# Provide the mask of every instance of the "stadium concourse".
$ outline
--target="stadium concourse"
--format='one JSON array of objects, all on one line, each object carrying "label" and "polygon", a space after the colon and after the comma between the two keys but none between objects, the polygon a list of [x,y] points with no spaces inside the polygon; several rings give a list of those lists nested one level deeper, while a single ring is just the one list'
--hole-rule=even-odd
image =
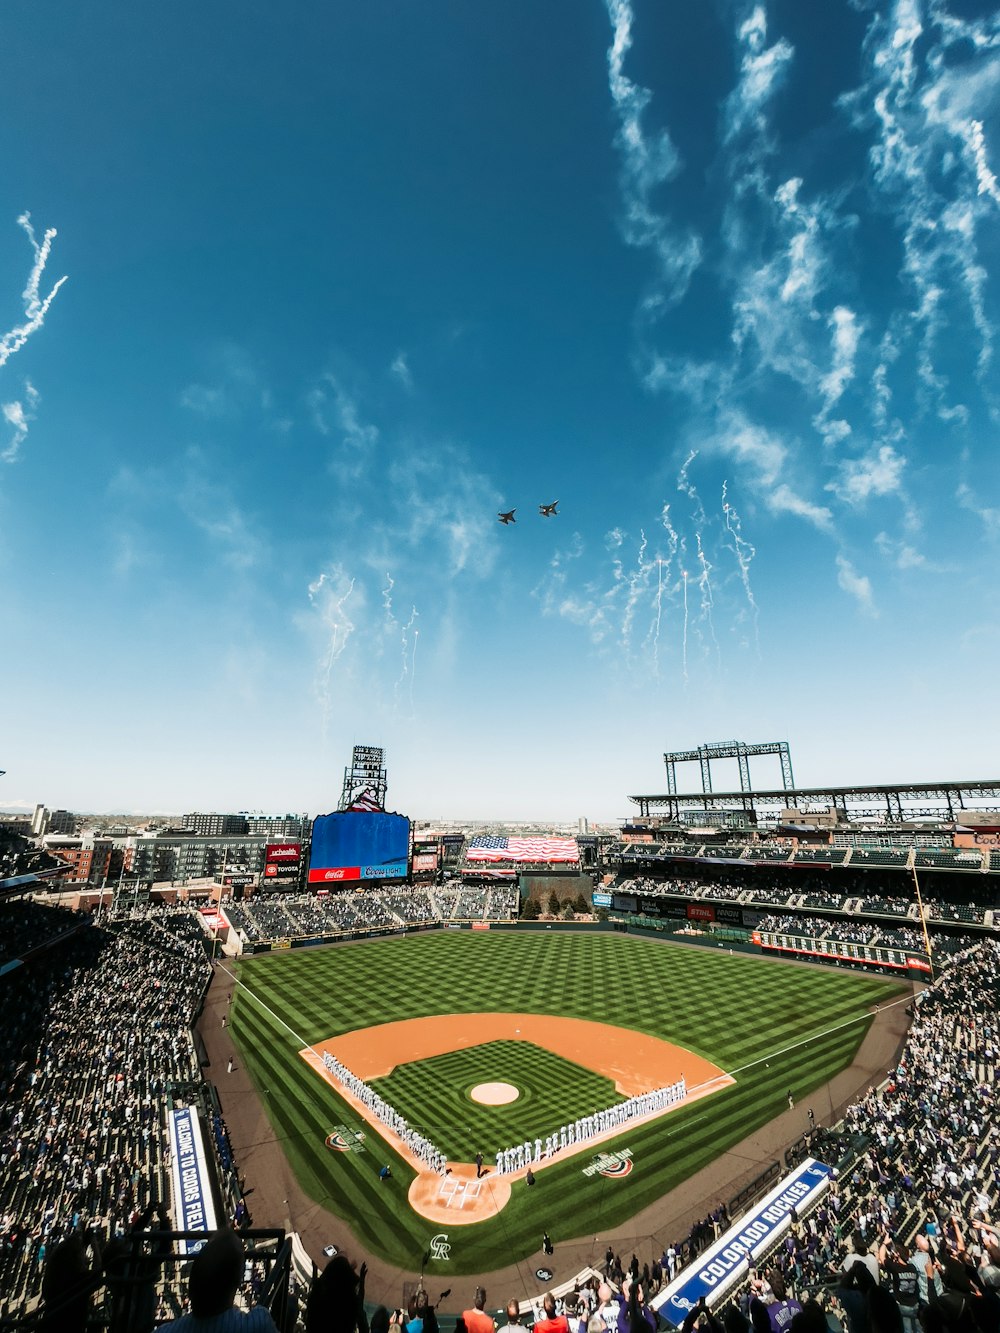
[{"label": "stadium concourse", "polygon": [[[0,903],[0,975],[8,1017],[0,1041],[5,1096],[0,1107],[0,1315],[16,1326],[36,1304],[62,1312],[51,1326],[67,1328],[65,1297],[98,1310],[110,1329],[145,1329],[179,1311],[184,1292],[173,1231],[191,1220],[188,1185],[172,1179],[195,1123],[206,1184],[201,1220],[240,1225],[253,1253],[239,1300],[264,1299],[284,1333],[296,1326],[296,1286],[283,1233],[295,1231],[318,1265],[331,1242],[368,1264],[368,1303],[396,1307],[418,1278],[361,1253],[341,1224],[303,1195],[222,1026],[232,982],[207,960],[206,933],[195,911],[154,906],[115,920],[110,913],[82,914],[44,902],[44,886],[19,884]],[[906,1296],[884,1243],[888,1234],[898,1255],[917,1247],[918,1293],[933,1327],[991,1333],[979,1320],[956,1322],[954,1293],[994,1281],[998,1156],[996,1072],[999,957],[990,897],[957,899],[951,890],[930,920],[938,979],[915,996],[910,1034],[903,1004],[878,1013],[854,1062],[815,1103],[833,1109],[803,1133],[803,1107],[790,1109],[612,1235],[561,1243],[553,1254],[483,1275],[498,1302],[515,1292],[526,1310],[548,1284],[608,1310],[630,1267],[646,1280],[645,1297],[675,1324],[700,1287],[718,1311],[729,1300],[747,1307],[748,1275],[738,1236],[757,1236],[759,1197],[805,1160],[836,1166],[807,1216],[786,1210],[765,1241],[749,1243],[755,1265],[777,1271],[754,1291],[773,1306],[783,1280],[800,1299],[829,1284],[823,1301],[858,1330],[856,1277],[844,1277],[844,1265],[856,1251],[902,1302]],[[794,894],[776,871],[772,882],[718,884],[731,898],[693,877],[635,876],[623,864],[614,892],[702,906],[710,900],[767,908],[775,918],[755,928],[791,938],[910,953],[918,943],[912,905],[878,881],[866,897],[847,882],[842,895],[798,877]],[[328,933],[340,937],[473,919],[509,920],[516,905],[507,891],[487,888],[372,892]],[[228,905],[269,940],[280,913],[281,938],[319,936],[316,899]],[[449,1309],[472,1307],[475,1279],[455,1279]],[[760,1182],[761,1166],[783,1157],[783,1168]]]}]

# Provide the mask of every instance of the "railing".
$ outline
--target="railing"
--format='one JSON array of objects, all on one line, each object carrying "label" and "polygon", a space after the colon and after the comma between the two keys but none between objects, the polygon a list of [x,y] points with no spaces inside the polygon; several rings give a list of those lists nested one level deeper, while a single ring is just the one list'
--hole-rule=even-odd
[{"label": "railing", "polygon": [[[62,1294],[44,1301],[30,1313],[0,1319],[0,1333],[31,1333],[56,1328],[72,1333],[101,1329],[111,1333],[149,1333],[160,1321],[158,1291],[166,1287],[176,1294],[183,1289],[180,1268],[193,1257],[180,1251],[180,1242],[206,1240],[204,1232],[154,1230],[128,1233],[108,1244],[103,1257],[103,1271],[94,1271],[89,1280],[83,1278],[69,1295]],[[292,1239],[282,1229],[251,1229],[240,1233],[248,1264],[264,1266],[264,1278],[252,1302],[268,1309],[280,1333],[292,1333],[296,1312],[290,1282]],[[83,1301],[92,1302],[86,1314],[79,1310]]]}]

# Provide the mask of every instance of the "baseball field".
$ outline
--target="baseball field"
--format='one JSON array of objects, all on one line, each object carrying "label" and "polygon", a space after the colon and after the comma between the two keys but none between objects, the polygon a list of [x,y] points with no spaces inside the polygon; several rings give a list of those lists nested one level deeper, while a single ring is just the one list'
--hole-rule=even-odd
[{"label": "baseball field", "polygon": [[[267,956],[240,963],[232,1013],[232,1035],[295,1173],[308,1196],[347,1222],[362,1245],[396,1266],[436,1271],[430,1237],[448,1232],[450,1274],[486,1272],[537,1250],[540,1225],[556,1240],[604,1232],[622,1223],[787,1107],[789,1089],[804,1115],[809,1095],[851,1061],[869,1025],[872,1008],[901,993],[898,983],[867,975],[790,965],[720,949],[698,949],[613,933],[491,931],[422,934]],[[538,1137],[683,1074],[690,1098],[673,1110],[613,1132],[599,1143],[557,1153],[529,1186],[522,1173],[499,1179],[492,1169],[495,1150]],[[450,1183],[421,1172],[397,1141],[380,1133],[363,1106],[323,1075],[322,1052],[334,1053],[455,1164]],[[477,1151],[489,1169],[481,1185],[472,1183]],[[391,1167],[391,1179],[379,1181],[381,1166]]]}]

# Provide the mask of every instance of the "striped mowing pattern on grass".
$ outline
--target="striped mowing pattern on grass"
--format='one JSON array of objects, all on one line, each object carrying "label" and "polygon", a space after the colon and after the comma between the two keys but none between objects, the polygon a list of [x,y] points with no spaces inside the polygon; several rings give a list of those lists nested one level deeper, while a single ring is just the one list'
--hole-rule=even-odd
[{"label": "striped mowing pattern on grass", "polygon": [[[598,1233],[622,1222],[786,1108],[786,1092],[792,1088],[797,1104],[851,1060],[867,1028],[869,1008],[900,991],[898,983],[867,975],[797,967],[718,950],[683,948],[652,940],[588,933],[448,932],[276,955],[241,963],[232,1031],[290,1161],[307,1193],[350,1222],[361,1243],[394,1263],[418,1269],[432,1229],[404,1203],[412,1170],[369,1131],[370,1154],[332,1153],[323,1140],[336,1122],[367,1129],[297,1055],[299,1046],[369,1025],[412,1016],[490,1011],[539,1012],[594,1019],[650,1033],[698,1052],[736,1075],[737,1083],[704,1100],[621,1135],[602,1146],[631,1148],[636,1168],[622,1181],[582,1177],[586,1156],[551,1165],[542,1178],[546,1226],[554,1239]],[[538,1247],[538,1194],[516,1181],[511,1201],[497,1219],[454,1230],[450,1264],[426,1269],[454,1274],[484,1272]],[[418,1078],[410,1121],[419,1129],[440,1115],[431,1078],[421,1094]],[[378,1186],[376,1166],[389,1160],[395,1177],[391,1190]]]},{"label": "striped mowing pattern on grass", "polygon": [[[452,1160],[471,1162],[479,1149],[492,1162],[497,1149],[551,1134],[571,1120],[622,1100],[612,1081],[529,1042],[502,1040],[397,1067],[389,1076],[372,1081],[372,1087]],[[476,1084],[498,1080],[513,1084],[521,1094],[517,1101],[501,1106],[485,1106],[470,1099],[469,1092]]]}]

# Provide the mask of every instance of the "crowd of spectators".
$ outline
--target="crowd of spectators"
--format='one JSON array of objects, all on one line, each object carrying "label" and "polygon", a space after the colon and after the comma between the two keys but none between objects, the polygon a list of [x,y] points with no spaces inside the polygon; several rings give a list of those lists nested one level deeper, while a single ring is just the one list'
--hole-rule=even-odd
[{"label": "crowd of spectators", "polygon": [[[198,1079],[190,1029],[209,975],[202,929],[193,913],[160,909],[135,920],[84,927],[4,979],[7,1021],[0,1032],[0,1315],[42,1292],[48,1261],[68,1243],[90,1245],[94,1254],[133,1227],[145,1225],[168,1194],[161,1119],[167,1088]],[[916,1333],[910,1325],[868,1323],[857,1313],[871,1303],[851,1269],[859,1259],[896,1302],[901,1294],[896,1269],[914,1253],[919,1290],[912,1310],[925,1307],[924,1333],[996,1333],[999,1325],[949,1319],[949,1294],[1000,1278],[1000,1251],[993,1258],[988,1237],[997,1202],[1000,1126],[996,1113],[1000,944],[966,938],[947,970],[915,999],[912,1028],[891,1079],[850,1108],[839,1137],[816,1129],[805,1146],[817,1155],[849,1143],[849,1157],[818,1210],[795,1223],[768,1260],[770,1270],[749,1282],[727,1316],[759,1318],[753,1307],[791,1300],[801,1306],[817,1294],[838,1310],[852,1333]],[[611,1307],[626,1308],[620,1289],[640,1284],[646,1301],[725,1230],[730,1218],[720,1204],[660,1252],[628,1261],[609,1251],[604,1279],[585,1284],[566,1299],[565,1310],[581,1319]],[[923,936],[915,927],[772,913],[760,928],[851,939],[840,931],[872,932],[862,942],[912,948]],[[441,902],[428,890],[404,897],[395,891],[346,897],[367,919],[370,896],[400,924]],[[325,899],[262,899],[265,921],[310,929]],[[516,889],[500,886],[453,898],[452,917],[466,904],[484,913],[514,908]],[[223,1169],[235,1170],[225,1125],[219,1115],[209,1122]],[[11,907],[9,921],[28,941],[41,918],[30,904],[22,904],[23,921]],[[750,1333],[748,1327],[726,1323],[727,1333]]]},{"label": "crowd of spectators", "polygon": [[169,1083],[197,1078],[190,1027],[210,972],[199,925],[187,912],[155,920],[124,923],[112,931],[93,924],[4,977],[5,1022],[0,1029],[0,1231],[0,1314],[39,1291],[46,1256],[68,1236],[86,1234],[103,1244],[125,1230],[148,1205],[167,1196],[161,1119],[163,1098]]},{"label": "crowd of spectators", "polygon": [[18,899],[0,900],[0,964],[20,957],[72,930],[90,922],[89,914],[54,905]]},{"label": "crowd of spectators", "polygon": [[312,938],[404,929],[409,926],[439,925],[443,922],[475,920],[504,921],[517,919],[520,893],[516,885],[498,885],[475,888],[372,889],[356,892],[337,892],[321,897],[313,893],[289,895],[258,895],[240,902],[224,899],[223,910],[233,926],[250,942],[287,938]]}]

